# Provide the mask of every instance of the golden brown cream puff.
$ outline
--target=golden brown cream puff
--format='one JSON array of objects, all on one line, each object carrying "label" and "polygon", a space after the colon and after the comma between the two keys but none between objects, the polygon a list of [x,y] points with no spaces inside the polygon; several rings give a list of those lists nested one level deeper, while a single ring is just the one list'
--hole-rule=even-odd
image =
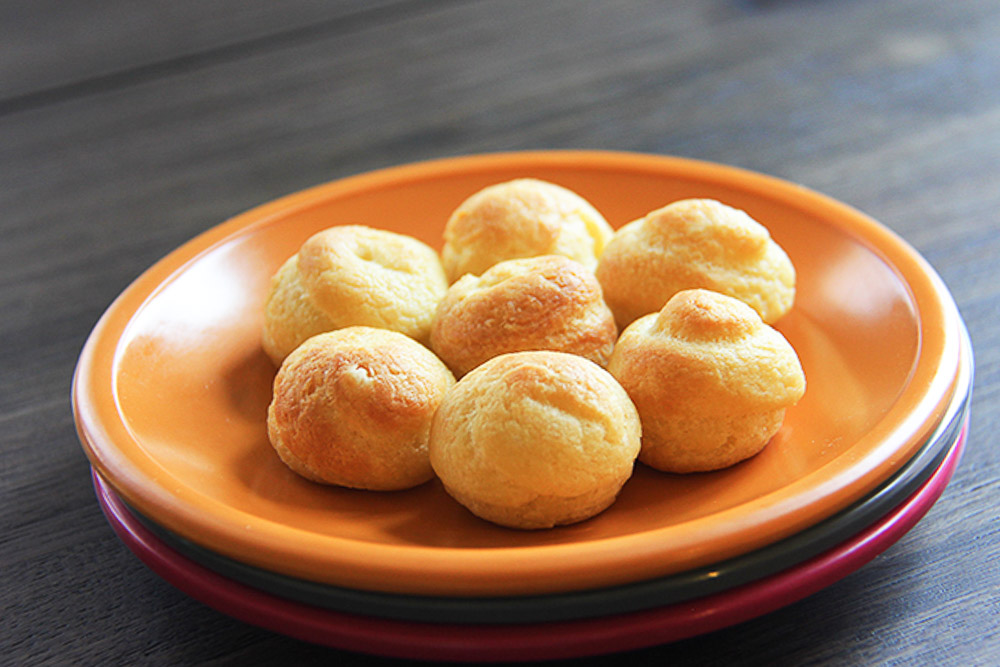
[{"label": "golden brown cream puff", "polygon": [[642,421],[642,447],[638,460],[658,470],[682,473],[713,470],[729,466],[759,453],[782,425],[786,409],[796,403],[805,392],[805,376],[794,348],[778,331],[763,322],[755,310],[735,298],[707,290],[684,290],[673,296],[659,312],[639,318],[623,331],[613,352],[608,369],[634,401]]},{"label": "golden brown cream puff", "polygon": [[433,478],[427,447],[432,418],[444,396],[456,381],[447,367],[429,349],[401,333],[370,327],[348,327],[310,337],[287,356],[275,377],[267,421],[269,439],[278,455],[293,470],[309,480],[359,489],[382,490],[406,489]]},{"label": "golden brown cream puff", "polygon": [[545,255],[536,257],[502,261],[479,276],[467,274],[451,286],[438,306],[431,330],[431,347],[459,377],[488,359],[509,352],[532,350],[554,350],[577,354],[605,367],[618,334],[614,318],[602,297],[601,288],[592,272],[574,260],[559,255]]}]

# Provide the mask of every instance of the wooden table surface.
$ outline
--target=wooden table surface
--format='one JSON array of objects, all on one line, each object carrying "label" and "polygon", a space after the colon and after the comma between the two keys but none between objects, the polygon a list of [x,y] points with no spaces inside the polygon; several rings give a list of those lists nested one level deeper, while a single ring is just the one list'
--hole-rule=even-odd
[{"label": "wooden table surface", "polygon": [[916,528],[862,569],[799,603],[717,633],[626,654],[626,658],[684,664],[1000,665],[1000,534],[996,508],[1000,477],[995,437],[1000,425],[1000,3],[991,0],[835,1],[517,1],[239,2],[232,0],[155,3],[38,1],[0,3],[0,425],[0,572],[0,662],[7,664],[374,664],[391,661],[307,644],[239,622],[186,596],[149,570],[117,539],[99,509],[71,415],[69,382],[83,341],[105,308],[140,272],[186,240],[239,212],[275,197],[339,177],[418,160],[482,152],[547,148],[612,149],[684,156],[737,165],[794,181],[847,202],[894,229],[925,256],[948,284],[970,329],[976,355],[976,378],[967,453],[945,494]]}]

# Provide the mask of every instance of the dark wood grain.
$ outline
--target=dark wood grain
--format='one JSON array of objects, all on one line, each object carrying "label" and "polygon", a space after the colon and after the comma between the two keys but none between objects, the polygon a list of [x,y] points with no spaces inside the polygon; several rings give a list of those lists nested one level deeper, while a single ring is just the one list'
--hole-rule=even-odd
[{"label": "dark wood grain", "polygon": [[6,56],[0,63],[5,110],[38,106],[84,93],[116,88],[134,82],[263,52],[355,30],[362,23],[384,21],[389,13],[404,14],[415,8],[416,4],[377,0],[362,3],[340,0],[322,3],[303,1],[276,3],[249,3],[217,0],[209,3],[169,4],[153,8],[119,0],[71,3],[44,0],[30,4],[4,3],[0,8],[0,37]]},{"label": "dark wood grain", "polygon": [[267,199],[341,176],[410,161],[477,152],[537,148],[603,148],[679,155],[727,163],[780,176],[839,198],[882,221],[916,247],[944,277],[969,325],[976,353],[976,377],[968,451],[950,487],[919,526],[865,568],[797,604],[714,634],[626,655],[635,660],[692,664],[800,664],[989,665],[1000,663],[1000,540],[995,508],[1000,482],[994,439],[1000,427],[1000,185],[1000,3],[976,0],[891,2],[833,1],[589,2],[304,2],[4,3],[0,7],[0,383],[0,567],[0,653],[9,664],[378,664],[386,661],[312,646],[232,620],[182,595],[149,571],[115,538],[97,506],[68,403],[72,370],[86,336],[106,306],[143,269],[195,234]]}]

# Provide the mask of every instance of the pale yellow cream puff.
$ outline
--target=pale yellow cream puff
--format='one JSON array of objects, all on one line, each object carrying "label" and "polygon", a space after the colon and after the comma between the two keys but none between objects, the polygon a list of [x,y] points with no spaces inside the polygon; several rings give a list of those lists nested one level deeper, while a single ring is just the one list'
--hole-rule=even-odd
[{"label": "pale yellow cream puff", "polygon": [[310,237],[274,276],[266,302],[262,346],[272,360],[278,363],[302,342],[314,334],[349,326],[369,326],[398,331],[427,345],[434,312],[448,285],[437,253],[421,241],[405,235],[358,225],[330,227]]},{"label": "pale yellow cream puff", "polygon": [[640,444],[640,424],[638,414],[627,394],[607,371],[580,356],[560,352],[536,351],[504,354],[489,360],[462,378],[445,397],[433,421],[429,445],[431,464],[449,494],[476,516],[507,527],[537,529],[578,522],[598,514],[612,504],[631,475]]},{"label": "pale yellow cream puff", "polygon": [[442,261],[448,280],[452,283],[465,274],[480,275],[493,265],[504,260],[551,254],[563,255],[575,260],[592,270],[612,234],[612,229],[603,216],[585,198],[564,187],[534,178],[523,178],[489,186],[472,195],[457,207],[445,225]]},{"label": "pale yellow cream puff", "polygon": [[672,203],[618,229],[600,258],[596,273],[604,291],[605,298],[622,329],[637,318],[660,310],[670,297],[684,289],[700,288],[713,290],[739,299],[754,308],[766,323],[774,323],[792,307],[795,293],[795,270],[787,254],[771,237],[767,229],[744,212],[711,199],[688,199]]}]

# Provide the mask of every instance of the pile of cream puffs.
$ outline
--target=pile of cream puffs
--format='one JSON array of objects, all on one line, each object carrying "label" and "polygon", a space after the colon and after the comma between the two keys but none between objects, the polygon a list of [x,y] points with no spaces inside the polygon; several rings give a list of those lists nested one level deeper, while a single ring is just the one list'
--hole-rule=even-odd
[{"label": "pile of cream puffs", "polygon": [[445,225],[441,253],[413,237],[360,225],[335,226],[313,235],[274,275],[264,311],[263,348],[278,367],[267,417],[269,440],[285,465],[308,480],[358,489],[401,490],[438,478],[449,495],[478,517],[503,526],[528,530],[584,521],[612,505],[638,462],[668,473],[698,473],[729,467],[760,452],[780,429],[786,410],[804,396],[805,376],[794,348],[772,325],[793,307],[796,270],[766,228],[745,212],[710,199],[678,200],[614,230],[595,207],[571,189],[526,177],[488,186],[458,205]]}]

